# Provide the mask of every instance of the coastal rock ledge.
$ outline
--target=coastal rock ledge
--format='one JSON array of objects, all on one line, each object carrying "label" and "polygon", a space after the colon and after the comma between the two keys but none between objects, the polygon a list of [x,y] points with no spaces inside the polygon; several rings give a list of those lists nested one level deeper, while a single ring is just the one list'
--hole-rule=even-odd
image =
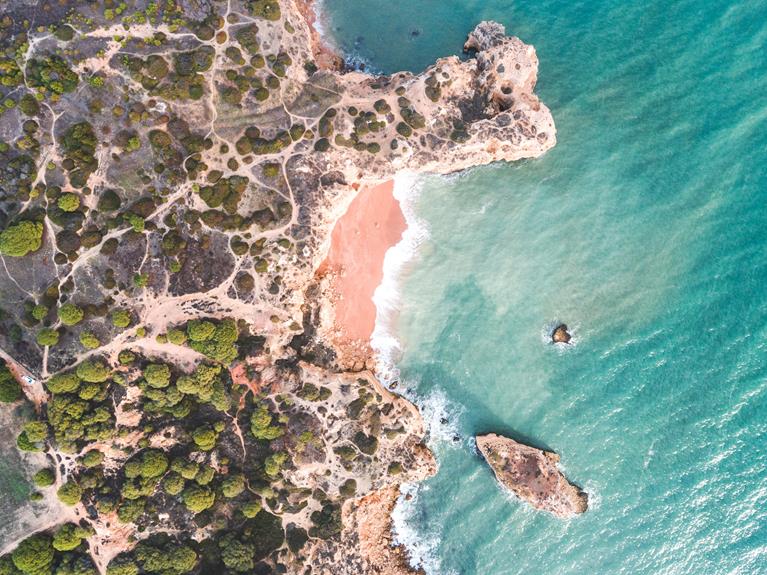
[{"label": "coastal rock ledge", "polygon": [[511,439],[494,434],[476,436],[477,447],[494,472],[495,476],[503,486],[535,508],[549,512],[560,518],[567,518],[585,512],[588,507],[588,496],[578,487],[570,483],[558,468],[559,456],[555,453],[543,451],[517,442]]}]

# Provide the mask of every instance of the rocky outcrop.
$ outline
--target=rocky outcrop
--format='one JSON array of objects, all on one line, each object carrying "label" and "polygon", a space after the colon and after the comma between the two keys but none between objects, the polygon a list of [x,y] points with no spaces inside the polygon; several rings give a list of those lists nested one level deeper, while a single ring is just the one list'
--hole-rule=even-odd
[{"label": "rocky outcrop", "polygon": [[476,436],[477,447],[494,472],[497,479],[504,487],[535,508],[549,512],[560,518],[567,518],[585,512],[587,508],[588,496],[578,487],[568,481],[558,468],[559,456],[555,453],[543,451],[517,442],[511,439],[494,434]]},{"label": "rocky outcrop", "polygon": [[555,343],[562,343],[567,344],[571,341],[572,337],[568,330],[567,324],[559,324],[555,329],[552,334],[552,341]]}]

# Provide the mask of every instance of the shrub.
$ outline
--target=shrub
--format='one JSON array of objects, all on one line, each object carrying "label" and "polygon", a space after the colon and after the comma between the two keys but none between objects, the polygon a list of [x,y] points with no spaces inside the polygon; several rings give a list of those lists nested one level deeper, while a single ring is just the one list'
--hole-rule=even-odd
[{"label": "shrub", "polygon": [[197,562],[197,553],[191,548],[182,544],[166,544],[162,548],[154,547],[146,543],[141,543],[136,547],[135,556],[145,573],[159,573],[163,575],[181,575],[193,571]]},{"label": "shrub", "polygon": [[75,325],[82,321],[84,314],[83,310],[79,307],[71,303],[64,303],[57,311],[58,316],[62,324],[69,326]]},{"label": "shrub", "polygon": [[71,193],[64,193],[58,198],[57,203],[58,207],[65,212],[73,212],[77,210],[80,206],[80,198],[77,194]]},{"label": "shrub", "polygon": [[60,500],[66,505],[73,506],[80,502],[82,495],[82,491],[79,485],[75,481],[70,480],[59,488],[57,495]]},{"label": "shrub", "polygon": [[41,246],[42,242],[43,226],[41,223],[24,220],[3,230],[0,234],[0,254],[16,257],[21,257],[31,252],[37,251]]}]

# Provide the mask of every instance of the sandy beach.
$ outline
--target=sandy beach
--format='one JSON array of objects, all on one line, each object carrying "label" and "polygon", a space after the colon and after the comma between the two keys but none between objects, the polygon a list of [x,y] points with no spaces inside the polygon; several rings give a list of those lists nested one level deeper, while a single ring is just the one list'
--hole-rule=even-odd
[{"label": "sandy beach", "polygon": [[336,337],[339,343],[348,345],[352,343],[367,345],[375,327],[376,308],[372,298],[375,291],[382,280],[384,256],[389,248],[399,242],[406,227],[406,222],[399,205],[393,194],[393,180],[374,187],[362,189],[353,200],[347,211],[338,221],[333,229],[329,254],[322,267],[322,272],[334,274],[333,286],[335,294],[335,319]]}]

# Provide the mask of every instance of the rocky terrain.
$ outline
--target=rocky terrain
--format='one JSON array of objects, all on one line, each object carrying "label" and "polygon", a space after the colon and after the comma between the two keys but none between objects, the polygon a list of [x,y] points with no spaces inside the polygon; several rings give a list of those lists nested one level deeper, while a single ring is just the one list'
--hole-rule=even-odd
[{"label": "rocky terrain", "polygon": [[543,451],[495,434],[476,436],[477,446],[480,452],[492,469],[497,479],[502,486],[533,507],[551,513],[557,517],[566,518],[585,512],[588,507],[588,496],[578,487],[570,483],[558,468],[559,456],[555,453]]},{"label": "rocky terrain", "polygon": [[196,572],[311,573],[339,571],[340,557],[350,557],[346,572],[408,572],[403,551],[389,549],[389,513],[401,482],[423,479],[435,470],[416,408],[381,387],[371,372],[332,346],[333,308],[326,298],[327,278],[317,276],[334,224],[360,188],[391,178],[400,170],[446,173],[493,161],[537,157],[556,143],[552,115],[533,93],[537,72],[535,51],[493,23],[482,23],[468,38],[472,59],[443,58],[419,75],[374,76],[341,69],[341,60],[318,42],[307,3],[290,0],[143,0],[94,2],[9,0],[0,19],[0,346],[4,363],[0,399],[25,420],[17,439],[35,488],[29,500],[37,520],[2,532],[0,571],[12,573],[189,573]]}]

